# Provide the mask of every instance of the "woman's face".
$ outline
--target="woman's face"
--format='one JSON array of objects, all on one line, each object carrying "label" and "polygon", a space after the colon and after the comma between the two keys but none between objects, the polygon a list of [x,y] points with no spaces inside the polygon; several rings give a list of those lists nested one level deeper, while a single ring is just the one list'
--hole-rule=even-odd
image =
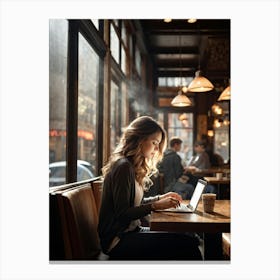
[{"label": "woman's face", "polygon": [[162,139],[162,134],[161,132],[157,132],[149,136],[142,144],[142,150],[143,154],[146,159],[152,159],[159,150],[159,145]]}]

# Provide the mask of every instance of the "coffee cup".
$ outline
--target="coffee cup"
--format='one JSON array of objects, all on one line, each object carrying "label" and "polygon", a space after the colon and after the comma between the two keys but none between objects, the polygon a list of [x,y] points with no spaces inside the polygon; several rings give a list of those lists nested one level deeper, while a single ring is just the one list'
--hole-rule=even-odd
[{"label": "coffee cup", "polygon": [[222,179],[223,175],[223,173],[219,172],[217,174],[216,172],[216,177],[218,180]]},{"label": "coffee cup", "polygon": [[204,212],[210,213],[214,211],[215,202],[216,198],[216,194],[210,193],[205,193],[207,194],[202,194],[202,199]]}]

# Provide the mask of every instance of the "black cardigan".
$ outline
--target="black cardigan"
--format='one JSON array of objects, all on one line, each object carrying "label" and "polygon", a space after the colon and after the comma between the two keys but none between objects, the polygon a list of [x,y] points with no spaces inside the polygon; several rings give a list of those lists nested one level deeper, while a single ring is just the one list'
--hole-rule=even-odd
[{"label": "black cardigan", "polygon": [[[131,221],[144,217],[151,212],[151,202],[157,199],[152,197],[143,199],[141,205],[137,207],[134,206],[135,188],[135,173],[131,162],[126,158],[122,158],[116,162],[112,169],[105,177],[103,187],[102,201],[100,210],[99,219],[98,231],[102,249],[104,253],[106,253],[114,237],[119,236],[127,229]],[[148,204],[142,204],[144,203],[150,203]]]}]

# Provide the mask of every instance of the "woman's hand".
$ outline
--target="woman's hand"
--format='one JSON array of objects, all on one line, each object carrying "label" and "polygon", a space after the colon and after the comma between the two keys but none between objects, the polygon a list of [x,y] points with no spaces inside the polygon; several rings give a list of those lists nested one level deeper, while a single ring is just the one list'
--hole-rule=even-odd
[{"label": "woman's hand", "polygon": [[153,209],[154,210],[161,210],[169,208],[175,208],[179,206],[181,201],[182,201],[182,197],[178,194],[174,192],[171,192],[164,194],[159,197],[159,200],[152,203]]},{"label": "woman's hand", "polygon": [[159,200],[166,198],[171,197],[179,201],[180,202],[182,201],[182,197],[177,193],[173,192],[169,192],[167,193],[166,193],[162,195],[159,196]]}]

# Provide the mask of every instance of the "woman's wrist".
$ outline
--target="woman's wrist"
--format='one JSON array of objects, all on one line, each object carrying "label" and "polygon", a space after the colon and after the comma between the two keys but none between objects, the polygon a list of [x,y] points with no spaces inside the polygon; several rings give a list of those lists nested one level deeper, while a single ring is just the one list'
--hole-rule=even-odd
[{"label": "woman's wrist", "polygon": [[160,195],[156,195],[158,196],[154,196],[151,202],[155,202],[159,200],[160,200]]},{"label": "woman's wrist", "polygon": [[157,195],[155,198],[153,203],[151,203],[151,209],[152,211],[156,210],[156,205],[155,207],[156,201],[157,201],[161,199],[161,195]]}]

